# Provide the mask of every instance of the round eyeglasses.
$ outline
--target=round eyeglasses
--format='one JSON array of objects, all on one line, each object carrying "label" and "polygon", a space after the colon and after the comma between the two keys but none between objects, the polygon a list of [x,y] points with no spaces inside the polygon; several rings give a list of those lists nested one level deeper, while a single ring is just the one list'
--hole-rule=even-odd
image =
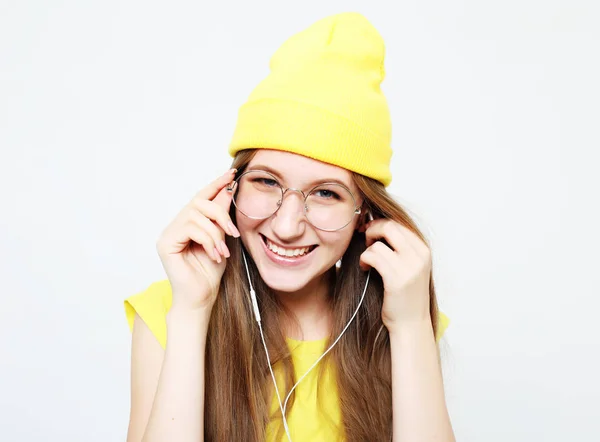
[{"label": "round eyeglasses", "polygon": [[325,231],[336,231],[348,226],[356,214],[361,214],[361,208],[356,205],[356,201],[351,191],[344,185],[337,183],[323,183],[316,186],[306,193],[300,189],[282,187],[275,176],[268,172],[260,170],[248,170],[240,175],[226,190],[233,192],[233,202],[235,206],[241,213],[249,218],[258,220],[267,219],[277,212],[282,205],[285,194],[289,191],[299,192],[304,197],[304,213],[309,223],[317,229]]}]

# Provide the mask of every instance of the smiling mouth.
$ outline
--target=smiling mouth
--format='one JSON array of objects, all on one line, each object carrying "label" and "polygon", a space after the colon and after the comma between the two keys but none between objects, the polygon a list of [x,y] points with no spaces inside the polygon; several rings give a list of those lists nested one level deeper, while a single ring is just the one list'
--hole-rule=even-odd
[{"label": "smiling mouth", "polygon": [[290,259],[296,258],[303,257],[309,254],[319,246],[317,245],[313,245],[305,247],[297,248],[285,248],[277,245],[271,242],[268,238],[261,234],[260,235],[265,245],[270,251],[279,256]]}]

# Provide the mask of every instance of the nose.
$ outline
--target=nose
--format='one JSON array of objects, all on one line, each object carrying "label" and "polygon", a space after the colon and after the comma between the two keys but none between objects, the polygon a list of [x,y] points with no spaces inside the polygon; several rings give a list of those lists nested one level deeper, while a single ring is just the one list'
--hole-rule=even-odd
[{"label": "nose", "polygon": [[299,190],[290,188],[284,194],[282,198],[282,202],[279,208],[272,218],[271,223],[271,229],[281,240],[293,240],[303,235],[306,227],[306,221],[304,213],[304,194]]}]

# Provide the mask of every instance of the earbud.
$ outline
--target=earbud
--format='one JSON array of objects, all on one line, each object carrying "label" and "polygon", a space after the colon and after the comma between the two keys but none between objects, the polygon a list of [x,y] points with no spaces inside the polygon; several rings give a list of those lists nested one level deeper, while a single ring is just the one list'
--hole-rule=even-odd
[{"label": "earbud", "polygon": [[242,255],[244,262],[247,274],[249,284],[250,288],[250,296],[253,309],[256,321],[260,324],[261,318],[256,297],[255,291],[252,285],[247,262],[244,250],[242,250]]},{"label": "earbud", "polygon": [[237,181],[232,181],[231,183],[227,185],[226,190],[231,193],[233,192],[237,185]]},{"label": "earbud", "polygon": [[257,322],[261,322],[261,318],[259,310],[255,292],[253,288],[250,291],[251,300],[255,316]]}]

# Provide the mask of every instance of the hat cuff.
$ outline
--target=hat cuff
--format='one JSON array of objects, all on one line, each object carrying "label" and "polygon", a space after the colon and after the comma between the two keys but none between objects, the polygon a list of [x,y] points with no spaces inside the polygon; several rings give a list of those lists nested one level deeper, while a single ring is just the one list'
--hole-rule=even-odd
[{"label": "hat cuff", "polygon": [[345,168],[380,181],[386,187],[391,181],[389,165],[392,152],[389,143],[385,142],[382,137],[344,117],[309,103],[282,99],[262,99],[245,103],[239,110],[237,123],[229,149],[230,156],[234,156],[238,151],[253,148],[271,149],[291,152]]}]

